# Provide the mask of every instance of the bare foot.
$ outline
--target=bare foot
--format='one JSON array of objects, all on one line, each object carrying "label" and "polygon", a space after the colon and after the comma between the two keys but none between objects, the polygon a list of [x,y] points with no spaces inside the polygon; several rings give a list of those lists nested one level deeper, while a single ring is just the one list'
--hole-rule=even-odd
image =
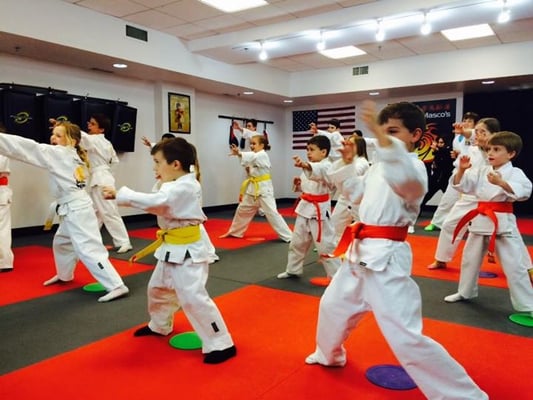
[{"label": "bare foot", "polygon": [[445,269],[447,266],[446,262],[436,261],[435,260],[432,264],[428,265],[428,267],[427,268],[431,270],[440,269]]}]

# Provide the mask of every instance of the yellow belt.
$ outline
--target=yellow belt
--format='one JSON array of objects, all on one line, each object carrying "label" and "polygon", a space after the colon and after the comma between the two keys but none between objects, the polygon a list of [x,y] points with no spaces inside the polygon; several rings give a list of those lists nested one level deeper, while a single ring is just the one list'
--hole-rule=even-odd
[{"label": "yellow belt", "polygon": [[266,181],[271,179],[271,175],[269,174],[265,174],[260,176],[254,177],[250,177],[243,181],[242,185],[241,185],[239,201],[241,201],[242,197],[245,193],[247,188],[250,183],[254,185],[254,196],[255,200],[258,197],[259,193],[259,182]]},{"label": "yellow belt", "polygon": [[130,262],[134,262],[156,251],[157,248],[164,242],[172,244],[191,244],[201,239],[200,226],[195,224],[194,226],[190,226],[168,229],[158,230],[156,234],[157,240],[139,251],[129,259]]}]

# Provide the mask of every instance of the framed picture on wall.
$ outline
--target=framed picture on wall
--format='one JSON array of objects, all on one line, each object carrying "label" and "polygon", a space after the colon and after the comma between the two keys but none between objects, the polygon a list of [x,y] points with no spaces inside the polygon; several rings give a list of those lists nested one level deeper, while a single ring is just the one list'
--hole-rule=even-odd
[{"label": "framed picture on wall", "polygon": [[191,130],[190,98],[190,96],[186,95],[168,92],[168,104],[169,126],[169,132],[176,133],[183,133],[190,134]]}]

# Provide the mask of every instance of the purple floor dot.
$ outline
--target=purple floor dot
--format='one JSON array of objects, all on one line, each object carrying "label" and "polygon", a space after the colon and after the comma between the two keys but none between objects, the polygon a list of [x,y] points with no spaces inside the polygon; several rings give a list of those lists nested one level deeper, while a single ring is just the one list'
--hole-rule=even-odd
[{"label": "purple floor dot", "polygon": [[416,388],[417,386],[411,378],[403,368],[403,367],[395,365],[378,365],[370,368],[366,372],[366,376],[369,381],[378,386],[394,390],[408,390]]}]

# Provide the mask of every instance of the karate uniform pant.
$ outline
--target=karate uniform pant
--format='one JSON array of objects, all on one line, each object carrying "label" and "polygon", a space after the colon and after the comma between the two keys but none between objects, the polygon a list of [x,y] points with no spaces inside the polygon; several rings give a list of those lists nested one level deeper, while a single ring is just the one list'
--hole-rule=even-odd
[{"label": "karate uniform pant", "polygon": [[452,187],[449,184],[446,190],[440,200],[437,208],[432,218],[431,223],[439,228],[443,226],[444,221],[447,216],[452,208],[459,198],[460,193]]},{"label": "karate uniform pant", "polygon": [[[511,304],[516,311],[523,312],[533,312],[533,288],[531,284],[527,270],[531,267],[531,259],[521,236],[517,228],[509,235],[499,235],[496,239],[495,252],[497,259],[500,263],[507,279],[510,295]],[[458,293],[465,298],[470,298],[477,297],[478,293],[478,278],[480,269],[483,262],[483,258],[487,251],[490,237],[470,232],[463,251],[459,284],[458,289]]]},{"label": "karate uniform pant", "polygon": [[332,212],[331,219],[335,232],[335,237],[334,242],[336,245],[339,241],[346,227],[355,222],[359,221],[359,206],[351,204],[344,199],[344,196],[340,195],[338,200]]},{"label": "karate uniform pant", "polygon": [[148,309],[151,319],[148,327],[153,331],[167,336],[173,331],[174,315],[181,306],[190,323],[202,342],[202,350],[203,354],[218,350],[223,350],[234,345],[225,323],[216,305],[209,295],[205,287],[208,276],[208,262],[193,263],[191,258],[186,258],[183,264],[170,263],[159,260],[148,284]]},{"label": "karate uniform pant", "polygon": [[407,243],[401,243],[393,254],[384,271],[375,271],[344,261],[320,300],[317,334],[317,347],[313,356],[321,365],[344,366],[346,362],[346,353],[343,343],[367,311],[372,311],[381,331],[400,363],[428,399],[435,400],[469,400],[488,399],[487,395],[473,382],[462,366],[455,361],[439,343],[422,334],[421,298],[418,286],[409,276],[412,263],[412,255]]},{"label": "karate uniform pant", "polygon": [[93,202],[98,221],[98,225],[101,229],[102,224],[104,224],[113,241],[114,247],[120,247],[124,245],[131,245],[127,230],[124,223],[115,200],[107,200],[102,197],[102,186],[93,186],[90,190],[90,195]]},{"label": "karate uniform pant", "polygon": [[2,185],[0,188],[0,269],[13,269],[14,256],[11,247],[12,243],[11,220],[11,198],[12,194],[11,189],[7,186]]},{"label": "karate uniform pant", "polygon": [[243,237],[244,234],[253,218],[259,209],[260,208],[264,211],[265,217],[281,240],[288,242],[291,240],[292,233],[286,222],[278,211],[274,197],[270,195],[266,196],[258,196],[256,200],[253,195],[245,194],[238,206],[230,228],[228,232],[232,236],[239,237]]},{"label": "karate uniform pant", "polygon": [[302,275],[304,262],[306,256],[312,245],[314,244],[320,257],[319,260],[322,264],[325,270],[327,277],[332,277],[337,271],[340,265],[339,259],[322,257],[322,254],[331,254],[337,246],[334,242],[335,234],[331,221],[326,215],[322,222],[321,241],[317,242],[318,232],[318,222],[316,218],[306,218],[298,215],[296,219],[291,241],[288,252],[288,260],[286,268],[286,272],[296,275]]},{"label": "karate uniform pant", "polygon": [[[123,281],[109,260],[109,255],[103,244],[94,211],[91,204],[87,202],[86,206],[69,208],[65,215],[60,216],[60,223],[53,240],[53,250],[57,275],[60,280],[69,281],[74,278],[74,272],[77,262],[81,260],[95,279],[104,286],[105,290],[110,291],[124,285]],[[68,204],[61,207],[69,207]]]},{"label": "karate uniform pant", "polygon": [[[477,207],[478,203],[479,202],[468,199],[459,198],[453,206],[441,226],[435,256],[435,260],[443,262],[450,262],[453,258],[462,239],[468,228],[468,224],[465,225],[458,234],[455,241],[452,244],[453,234],[455,229],[462,217]],[[452,190],[456,192],[453,188]]]}]

